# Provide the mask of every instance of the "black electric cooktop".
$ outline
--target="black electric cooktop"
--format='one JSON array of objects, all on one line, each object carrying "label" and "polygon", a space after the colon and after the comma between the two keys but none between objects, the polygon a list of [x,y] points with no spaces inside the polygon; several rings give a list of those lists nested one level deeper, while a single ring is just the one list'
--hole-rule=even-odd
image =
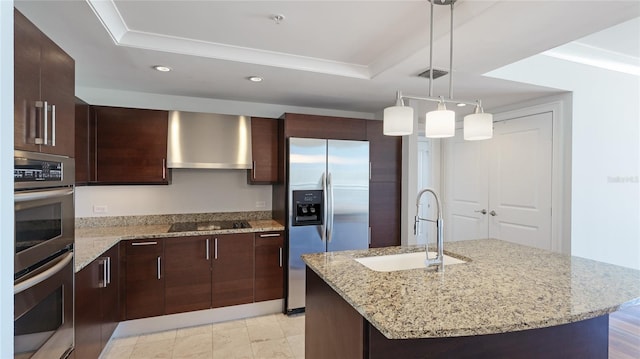
[{"label": "black electric cooktop", "polygon": [[168,232],[180,232],[203,231],[231,229],[251,228],[250,224],[244,220],[217,221],[197,222],[186,222],[174,223],[170,228]]}]

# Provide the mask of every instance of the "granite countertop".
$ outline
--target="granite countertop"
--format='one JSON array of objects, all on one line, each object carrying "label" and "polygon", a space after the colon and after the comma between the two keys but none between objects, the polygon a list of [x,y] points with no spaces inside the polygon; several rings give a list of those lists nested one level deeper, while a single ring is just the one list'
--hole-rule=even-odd
[{"label": "granite countertop", "polygon": [[422,251],[424,247],[391,247],[357,251],[333,252],[303,255],[304,262],[388,339],[429,338],[492,334],[553,326],[589,319],[610,313],[625,306],[640,304],[640,271],[577,257],[573,257],[493,239],[476,240],[445,243],[445,254],[470,259],[468,263],[445,266],[444,271],[417,269],[389,272],[376,272],[357,262],[354,258]]},{"label": "granite countertop", "polygon": [[248,221],[252,228],[216,230],[206,231],[180,232],[167,232],[172,224],[149,224],[116,226],[82,227],[75,229],[75,272],[79,271],[105,252],[115,244],[122,240],[174,237],[182,237],[200,235],[225,234],[271,231],[280,231],[284,230],[284,226],[276,221],[269,219],[256,219]]}]

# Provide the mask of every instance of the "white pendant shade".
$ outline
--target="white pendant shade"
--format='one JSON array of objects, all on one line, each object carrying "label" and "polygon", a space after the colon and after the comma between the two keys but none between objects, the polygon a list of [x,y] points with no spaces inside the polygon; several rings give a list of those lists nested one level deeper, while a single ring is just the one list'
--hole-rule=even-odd
[{"label": "white pendant shade", "polygon": [[[461,101],[453,99],[453,58],[454,4],[457,0],[430,0],[429,59],[428,70],[421,75],[428,74],[429,84],[429,92],[428,97],[403,96],[401,91],[397,91],[396,106],[384,108],[384,122],[383,131],[384,135],[390,135],[394,136],[411,134],[413,129],[413,108],[404,107],[404,100],[409,99],[419,101],[427,101],[438,102],[437,110],[426,113],[425,130],[425,136],[429,138],[445,138],[455,136],[456,115],[454,111],[447,110],[445,103],[461,104],[468,105],[474,104],[468,101]],[[433,82],[435,69],[433,67],[434,5],[446,5],[450,7],[449,67],[449,95],[447,99],[442,96],[438,98],[433,96]],[[475,101],[475,113],[464,117],[464,140],[482,140],[492,138],[493,132],[493,115],[483,113],[481,99]]]},{"label": "white pendant shade", "polygon": [[383,131],[384,135],[397,136],[410,135],[413,131],[413,108],[406,106],[392,106],[384,109],[383,116]]},{"label": "white pendant shade", "polygon": [[464,140],[483,140],[492,138],[493,132],[493,118],[492,114],[488,113],[474,113],[464,117]]},{"label": "white pendant shade", "polygon": [[453,137],[455,134],[455,112],[450,110],[440,109],[435,111],[431,111],[426,114],[425,136],[429,138],[438,138]]}]

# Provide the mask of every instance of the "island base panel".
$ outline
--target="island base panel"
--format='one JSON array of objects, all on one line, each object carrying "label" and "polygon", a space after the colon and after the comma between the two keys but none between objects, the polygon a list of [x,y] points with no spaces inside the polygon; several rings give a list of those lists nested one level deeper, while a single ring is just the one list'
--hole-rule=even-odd
[{"label": "island base panel", "polygon": [[373,359],[392,358],[415,359],[434,358],[506,358],[533,359],[543,358],[547,359],[592,358],[608,358],[608,315],[569,324],[545,328],[497,334],[460,337],[416,339],[400,339],[392,340],[388,339],[373,326],[367,323],[369,334],[369,358]]},{"label": "island base panel", "polygon": [[332,289],[314,272],[307,267],[306,272],[305,346],[305,359],[343,358],[356,359],[366,357],[364,353],[365,320],[359,313]]},{"label": "island base panel", "polygon": [[419,358],[534,358],[557,359],[580,358],[608,358],[608,315],[568,324],[543,328],[497,334],[460,337],[410,339],[388,339],[366,320],[322,279],[312,270],[307,267],[306,274],[305,355],[306,359],[325,358],[369,358],[373,359],[400,358],[406,359]]}]

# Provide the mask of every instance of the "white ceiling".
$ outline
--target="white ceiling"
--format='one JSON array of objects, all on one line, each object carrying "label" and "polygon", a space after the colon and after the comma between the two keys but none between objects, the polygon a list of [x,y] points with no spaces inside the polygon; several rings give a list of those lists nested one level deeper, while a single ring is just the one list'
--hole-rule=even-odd
[{"label": "white ceiling", "polygon": [[[415,76],[427,68],[429,3],[425,1],[156,1],[89,0],[45,1],[17,0],[14,5],[76,60],[76,86],[127,90],[144,92],[374,113],[393,103],[397,89],[411,95],[427,96],[429,81]],[[584,1],[458,0],[455,6],[454,37],[454,98],[471,101],[480,98],[487,109],[552,94],[557,90],[484,77],[484,73],[640,16],[640,1]],[[580,42],[602,51],[639,59],[638,21],[614,30],[611,34],[596,35]],[[449,7],[436,5],[434,29],[434,68],[448,69]],[[434,95],[448,95],[448,77],[435,80]],[[159,64],[172,67],[173,71],[166,73],[155,72],[151,67]],[[263,76],[264,82],[254,84],[246,79],[253,75]],[[278,24],[271,17],[280,13],[286,18]]]}]

